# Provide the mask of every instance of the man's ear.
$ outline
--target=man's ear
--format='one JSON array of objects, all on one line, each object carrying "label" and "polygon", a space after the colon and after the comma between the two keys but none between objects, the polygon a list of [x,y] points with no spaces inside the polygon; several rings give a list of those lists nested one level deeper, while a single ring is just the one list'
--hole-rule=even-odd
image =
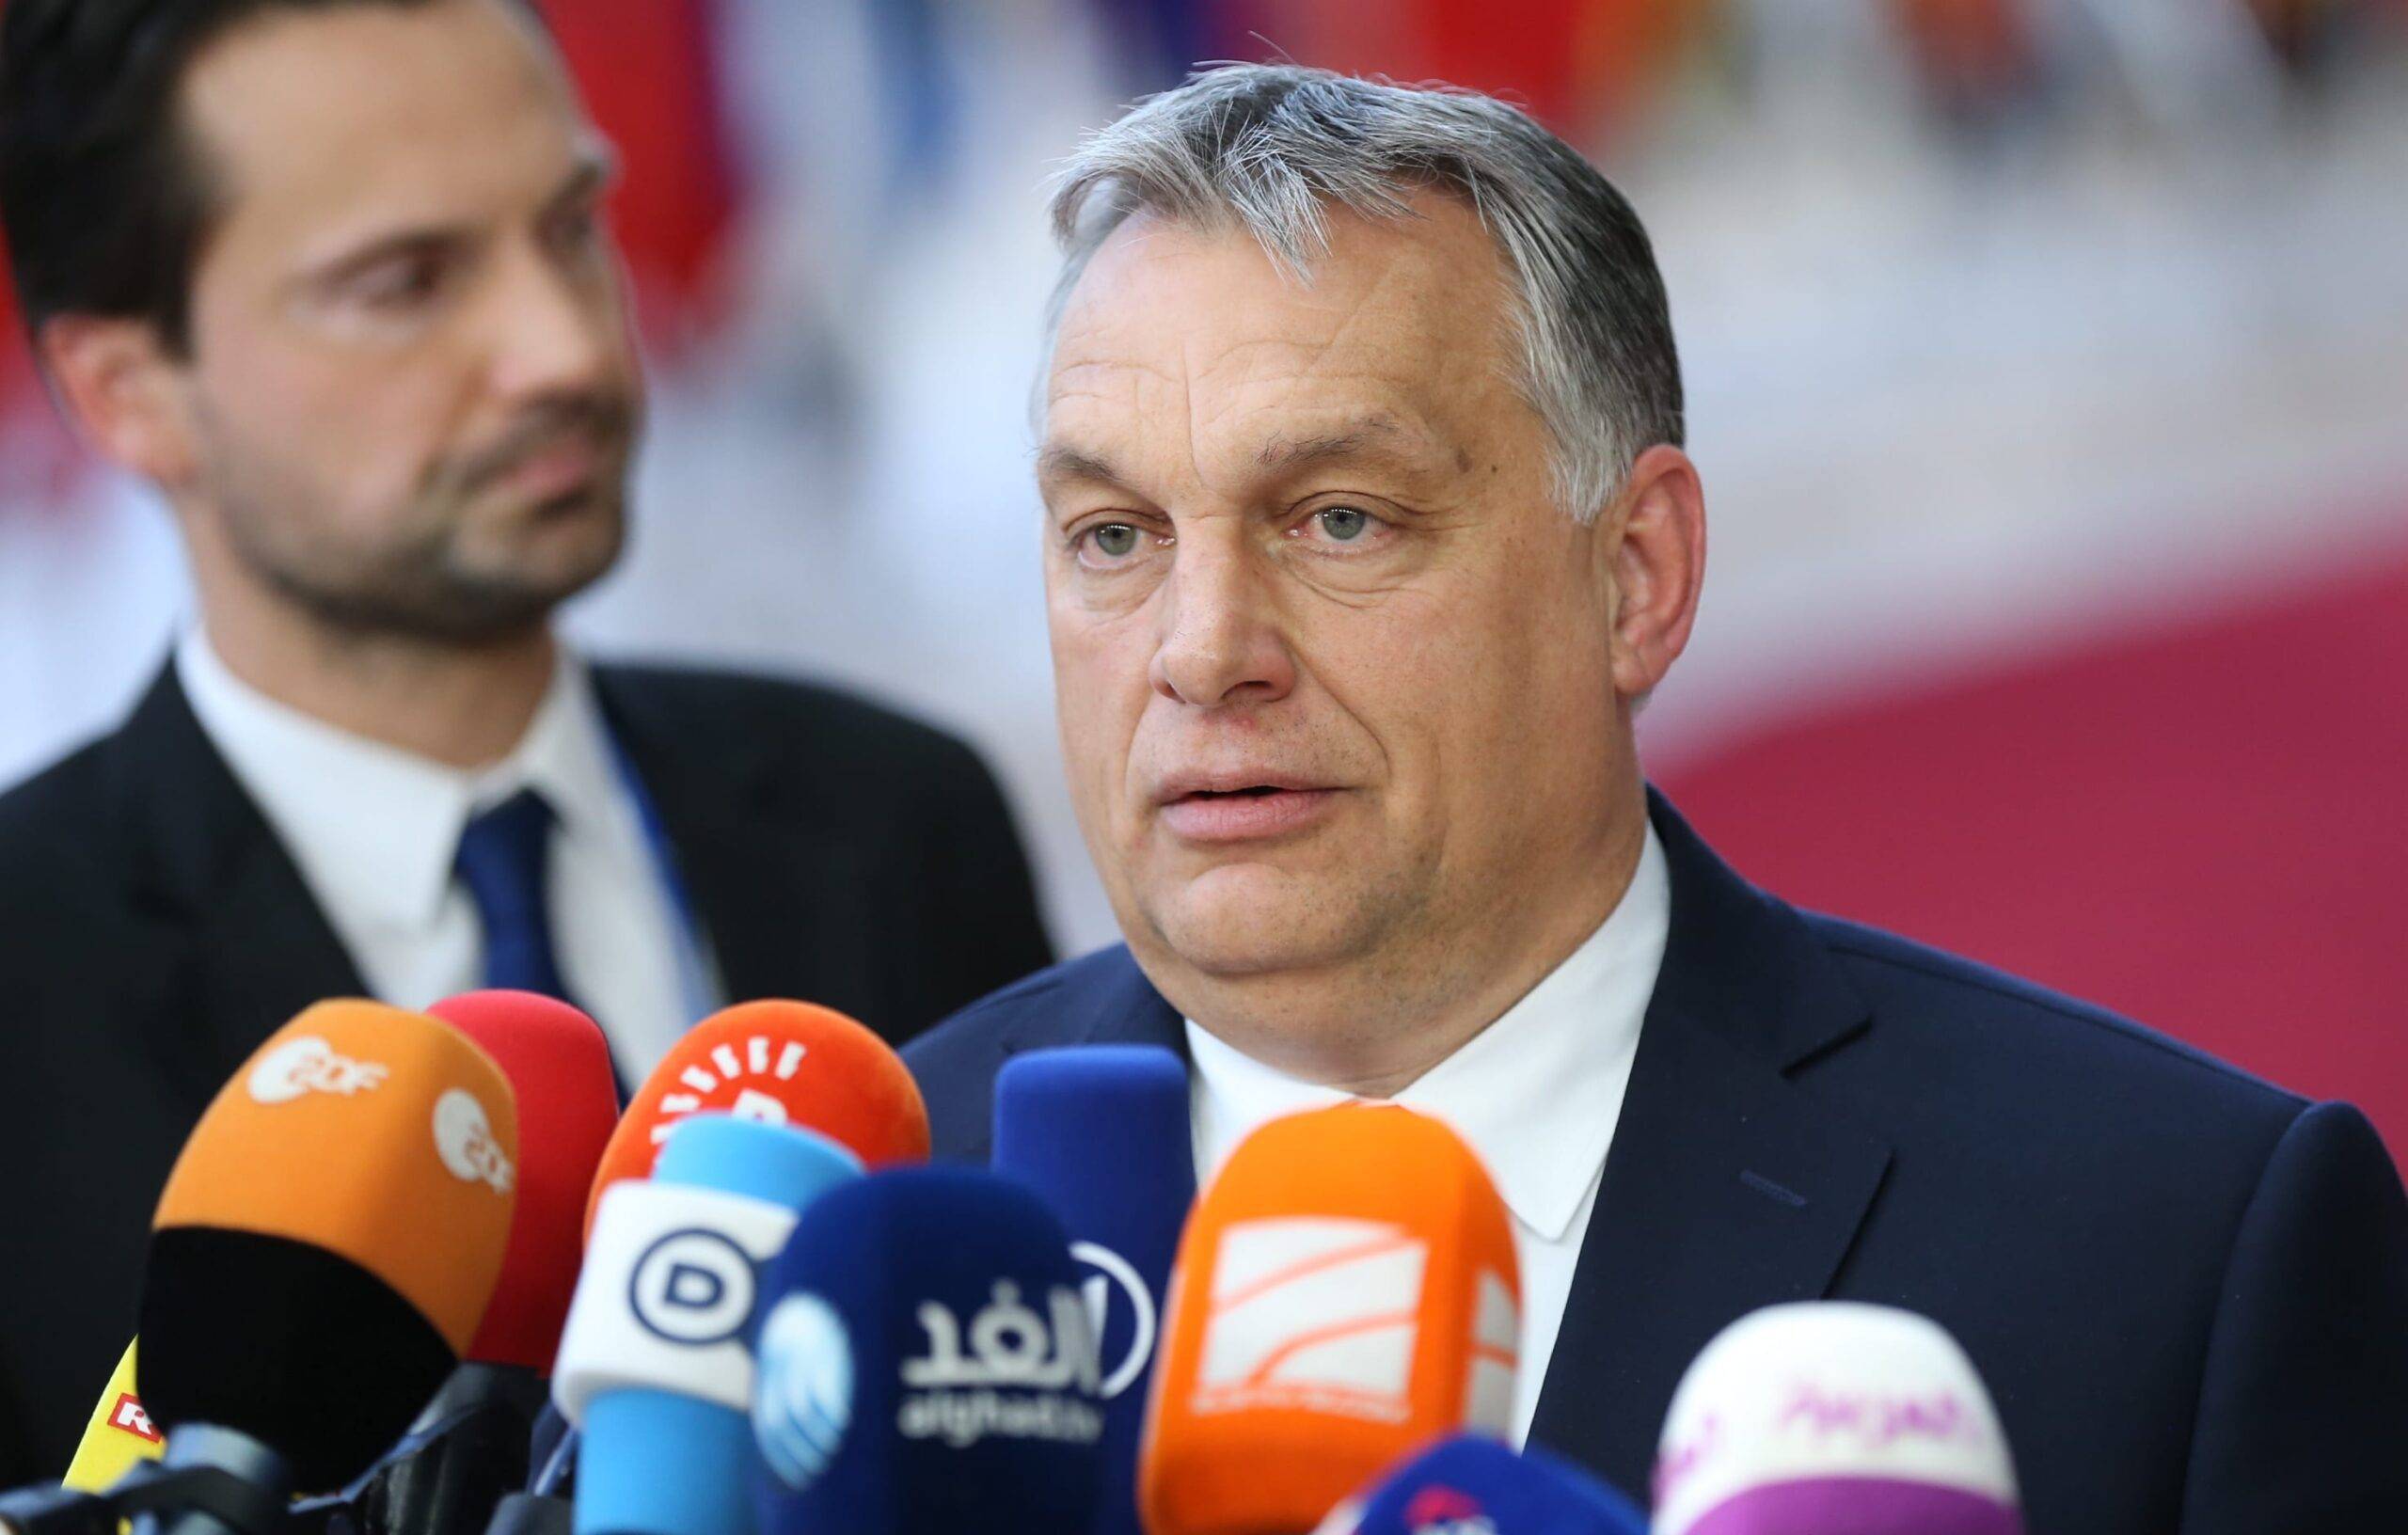
[{"label": "man's ear", "polygon": [[1687,645],[1696,616],[1705,562],[1706,527],[1702,485],[1693,462],[1678,448],[1666,444],[1650,448],[1638,457],[1620,495],[1605,512],[1597,550],[1614,604],[1611,666],[1616,691],[1626,699],[1640,700],[1661,682]]},{"label": "man's ear", "polygon": [[40,326],[38,350],[68,417],[100,453],[127,469],[170,491],[189,481],[198,467],[197,439],[182,368],[164,344],[154,324],[143,320],[73,315],[52,318]]}]

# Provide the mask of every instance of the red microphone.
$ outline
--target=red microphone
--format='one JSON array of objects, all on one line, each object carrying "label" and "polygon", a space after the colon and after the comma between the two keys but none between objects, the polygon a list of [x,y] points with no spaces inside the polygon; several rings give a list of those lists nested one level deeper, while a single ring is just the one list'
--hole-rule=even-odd
[{"label": "red microphone", "polygon": [[521,1157],[517,1202],[500,1276],[467,1357],[549,1375],[580,1268],[584,1206],[618,1119],[617,1092],[607,1038],[595,1021],[573,1006],[540,994],[485,989],[446,999],[427,1010],[469,1037],[499,1066],[517,1096]]},{"label": "red microphone", "polygon": [[427,1010],[479,1045],[507,1077],[519,1107],[516,1201],[499,1279],[464,1359],[413,1425],[418,1448],[385,1465],[357,1502],[362,1527],[413,1535],[482,1528],[495,1504],[527,1481],[531,1432],[543,1405],[581,1263],[584,1198],[617,1119],[617,1092],[606,1037],[593,1020],[573,1006],[535,993],[486,989],[447,999]]}]

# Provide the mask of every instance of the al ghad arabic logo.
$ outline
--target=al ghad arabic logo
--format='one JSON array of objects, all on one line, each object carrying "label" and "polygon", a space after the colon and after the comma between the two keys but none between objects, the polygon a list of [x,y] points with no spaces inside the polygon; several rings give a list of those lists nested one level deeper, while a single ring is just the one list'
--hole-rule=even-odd
[{"label": "al ghad arabic logo", "polygon": [[908,1438],[940,1438],[958,1449],[990,1437],[1093,1444],[1102,1432],[1098,1358],[1085,1304],[1069,1285],[1050,1288],[1043,1315],[1022,1302],[1017,1283],[997,1278],[989,1300],[964,1326],[953,1308],[934,1298],[918,1306],[915,1318],[926,1338],[927,1353],[901,1364],[901,1383],[906,1388],[897,1425]]}]

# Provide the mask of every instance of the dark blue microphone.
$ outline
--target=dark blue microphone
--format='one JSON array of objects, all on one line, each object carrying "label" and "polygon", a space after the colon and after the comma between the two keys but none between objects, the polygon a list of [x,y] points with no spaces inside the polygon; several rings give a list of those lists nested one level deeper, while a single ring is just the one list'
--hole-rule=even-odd
[{"label": "dark blue microphone", "polygon": [[1323,1526],[1324,1532],[1353,1531],[1354,1535],[1646,1535],[1648,1520],[1631,1500],[1571,1464],[1536,1449],[1517,1452],[1484,1435],[1464,1434],[1443,1439],[1393,1469],[1361,1500],[1359,1513],[1350,1523],[1343,1510]]},{"label": "dark blue microphone", "polygon": [[1103,1416],[1096,1354],[1064,1226],[1032,1192],[989,1173],[949,1167],[888,1170],[829,1191],[806,1210],[766,1276],[754,1341],[753,1430],[760,1458],[752,1478],[762,1535],[958,1535],[965,1529],[1077,1531],[1092,1519]]},{"label": "dark blue microphone", "polygon": [[1008,1060],[996,1080],[992,1167],[1036,1191],[1065,1222],[1083,1272],[1082,1290],[1098,1339],[1105,1416],[1101,1490],[1091,1535],[1142,1535],[1135,1497],[1137,1459],[1164,1296],[1181,1229],[1196,1193],[1190,1131],[1188,1073],[1177,1056],[1160,1047],[1107,1045],[1038,1051]]}]

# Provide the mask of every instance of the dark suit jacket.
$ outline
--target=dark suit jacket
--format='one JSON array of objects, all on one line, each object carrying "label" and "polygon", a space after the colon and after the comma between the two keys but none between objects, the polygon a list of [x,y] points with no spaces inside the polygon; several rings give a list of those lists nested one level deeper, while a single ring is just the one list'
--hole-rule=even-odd
[{"label": "dark suit jacket", "polygon": [[[1531,1436],[1632,1491],[1645,1489],[1659,1425],[1679,1375],[1714,1332],[1748,1310],[1777,1302],[1832,1296],[1903,1306],[1935,1318],[1962,1341],[1994,1394],[2015,1452],[2034,1535],[2231,1535],[2408,1528],[2408,1202],[2380,1142],[2353,1108],[2312,1104],[2108,1014],[1882,933],[1795,910],[1733,875],[1659,799],[1653,809],[1671,870],[1671,936]],[[1152,1042],[1184,1052],[1180,1021],[1120,948],[1047,971],[975,1005],[906,1052],[927,1095],[941,1155],[984,1158],[995,1070],[1016,1052],[1087,1042]]]},{"label": "dark suit jacket", "polygon": [[[364,993],[363,982],[283,847],[200,728],[169,671],[119,728],[0,799],[0,1488],[62,1473],[83,1423],[133,1329],[148,1223],[169,1166],[203,1106],[261,1039],[314,1000]],[[971,999],[1050,961],[1024,856],[993,780],[962,743],[857,699],[816,687],[723,673],[602,666],[594,673],[605,717],[653,799],[730,997],[807,998],[855,1015],[898,1042]]]}]

